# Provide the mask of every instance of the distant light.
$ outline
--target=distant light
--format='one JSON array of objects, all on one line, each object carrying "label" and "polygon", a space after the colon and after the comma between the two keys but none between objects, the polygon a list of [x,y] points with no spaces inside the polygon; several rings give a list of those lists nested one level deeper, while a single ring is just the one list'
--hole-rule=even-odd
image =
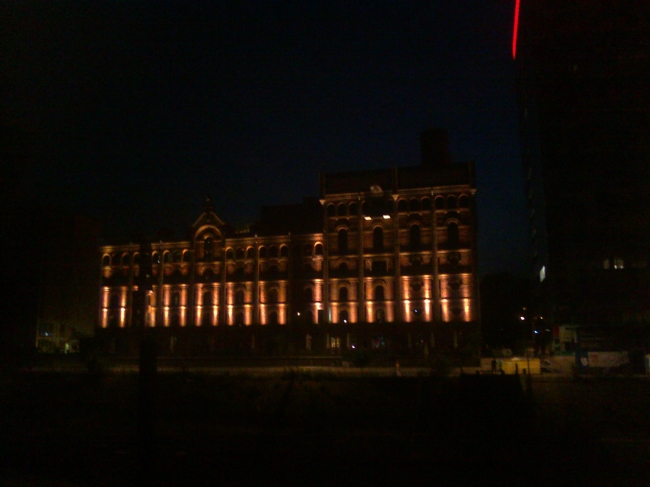
[{"label": "distant light", "polygon": [[524,321],[522,320],[525,320],[525,318],[526,317],[522,316],[521,315],[520,320]]},{"label": "distant light", "polygon": [[343,322],[347,324],[347,320],[344,319]]},{"label": "distant light", "polygon": [[355,345],[351,345],[351,348],[354,349],[355,347]]},{"label": "distant light", "polygon": [[389,219],[391,218],[390,215],[384,214],[383,217],[385,219]]},{"label": "distant light", "polygon": [[542,266],[539,273],[540,282],[543,282],[546,276],[546,273],[545,266]]},{"label": "distant light", "polygon": [[297,316],[301,316],[301,313],[299,312],[297,312]]},{"label": "distant light", "polygon": [[540,333],[536,330],[534,330],[534,333],[536,334]]},{"label": "distant light", "polygon": [[370,219],[371,221],[371,217],[369,216],[364,216],[364,219],[369,221]]},{"label": "distant light", "polygon": [[516,0],[515,11],[514,23],[512,43],[512,55],[513,59],[516,59],[517,40],[518,36],[518,26],[519,20],[520,4],[520,0]]}]

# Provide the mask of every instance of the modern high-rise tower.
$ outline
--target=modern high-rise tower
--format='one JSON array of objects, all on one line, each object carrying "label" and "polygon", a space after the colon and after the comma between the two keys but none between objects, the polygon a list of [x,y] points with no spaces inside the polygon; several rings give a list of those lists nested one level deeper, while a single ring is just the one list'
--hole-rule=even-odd
[{"label": "modern high-rise tower", "polygon": [[531,226],[532,266],[535,306],[530,317],[537,329],[546,329],[551,324],[624,328],[628,325],[650,322],[650,197],[650,2],[611,0],[516,0],[512,52],[517,66],[521,132]]}]

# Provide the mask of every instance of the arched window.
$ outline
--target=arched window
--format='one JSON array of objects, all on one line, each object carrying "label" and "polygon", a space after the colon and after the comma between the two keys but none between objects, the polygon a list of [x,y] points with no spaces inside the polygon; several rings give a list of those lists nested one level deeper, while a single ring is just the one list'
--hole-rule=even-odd
[{"label": "arched window", "polygon": [[269,250],[269,257],[272,258],[277,258],[278,254],[278,248],[275,246],[271,246]]},{"label": "arched window", "polygon": [[277,289],[273,288],[268,291],[267,300],[268,303],[277,303],[278,301],[278,293]]},{"label": "arched window", "polygon": [[247,253],[246,258],[249,259],[254,259],[254,249],[253,247],[249,247],[247,250]]},{"label": "arched window", "polygon": [[119,306],[119,297],[117,293],[113,293],[111,296],[110,301],[110,307],[113,308],[118,308]]},{"label": "arched window", "polygon": [[341,263],[340,263],[338,267],[339,271],[344,271],[342,272],[348,271],[348,267],[347,263],[343,262]]},{"label": "arched window", "polygon": [[242,290],[238,290],[235,295],[235,303],[236,305],[240,305],[244,304],[244,291]]},{"label": "arched window", "polygon": [[347,212],[347,207],[344,203],[340,203],[338,206],[337,211],[338,216],[345,216]]},{"label": "arched window", "polygon": [[449,196],[447,199],[447,208],[449,209],[453,209],[457,208],[457,201],[455,196]]},{"label": "arched window", "polygon": [[245,250],[242,248],[238,248],[236,252],[236,256],[237,260],[243,260],[245,255]]},{"label": "arched window", "polygon": [[202,305],[205,307],[211,307],[213,303],[212,294],[210,291],[207,291],[203,293],[202,300]]},{"label": "arched window", "polygon": [[106,255],[105,255],[102,260],[102,266],[106,267],[109,266],[110,266],[110,256]]},{"label": "arched window", "polygon": [[273,311],[269,313],[268,320],[268,324],[273,325],[277,325],[278,323],[278,313],[275,311]]},{"label": "arched window", "polygon": [[374,300],[376,300],[381,301],[385,299],[384,288],[382,285],[379,285],[375,287],[374,292]]},{"label": "arched window", "polygon": [[409,232],[409,238],[410,248],[413,250],[419,250],[421,243],[421,234],[420,225],[415,224],[410,227]]},{"label": "arched window", "polygon": [[111,262],[113,266],[118,266],[120,263],[120,255],[118,254],[114,254],[112,257]]},{"label": "arched window", "polygon": [[160,264],[161,260],[160,259],[160,255],[158,252],[154,252],[152,255],[152,263],[155,264]]},{"label": "arched window", "polygon": [[441,196],[439,196],[435,198],[435,209],[437,210],[441,210],[445,208],[445,201],[443,197]]},{"label": "arched window", "polygon": [[280,253],[281,257],[288,257],[289,253],[289,249],[287,245],[282,245],[280,248]]},{"label": "arched window", "polygon": [[182,261],[186,263],[189,263],[191,260],[191,255],[189,251],[185,251],[182,255]]},{"label": "arched window", "polygon": [[229,248],[226,253],[226,258],[230,260],[234,260],[235,256],[235,254],[232,248]]},{"label": "arched window", "polygon": [[328,217],[334,217],[336,213],[336,209],[334,205],[333,204],[329,204],[327,207],[327,213]]},{"label": "arched window", "polygon": [[136,253],[133,258],[133,264],[136,265],[140,265],[141,263],[141,255],[140,253]]},{"label": "arched window", "polygon": [[323,255],[323,246],[321,243],[317,243],[315,246],[315,254],[318,255]]},{"label": "arched window", "polygon": [[414,198],[410,200],[410,211],[414,212],[420,210],[420,203],[418,199]]},{"label": "arched window", "polygon": [[350,204],[348,209],[350,215],[353,216],[357,215],[358,211],[358,207],[357,203],[353,202],[351,203]]},{"label": "arched window", "polygon": [[344,254],[348,252],[348,231],[345,229],[340,229],[338,233],[338,249],[340,254]]},{"label": "arched window", "polygon": [[172,295],[172,306],[179,306],[180,304],[180,295],[178,292],[174,292]]},{"label": "arched window", "polygon": [[347,310],[341,310],[339,313],[339,323],[348,323],[349,318],[349,314]]},{"label": "arched window", "polygon": [[121,261],[121,265],[124,266],[128,266],[130,262],[130,257],[128,254],[124,254],[122,257]]},{"label": "arched window", "polygon": [[313,302],[313,292],[312,288],[309,288],[309,287],[304,290],[304,300],[306,303],[310,303]]},{"label": "arched window", "polygon": [[347,287],[343,287],[339,289],[339,301],[342,302],[347,302],[348,300],[348,289]]},{"label": "arched window", "polygon": [[262,258],[266,258],[267,256],[267,251],[266,247],[260,247],[259,252],[259,257]]},{"label": "arched window", "polygon": [[461,195],[458,200],[460,209],[461,208],[469,208],[469,199],[467,195]]},{"label": "arched window", "polygon": [[459,242],[459,237],[458,224],[454,222],[450,222],[447,226],[447,242],[449,247],[453,248],[458,246]]},{"label": "arched window", "polygon": [[384,247],[384,238],[383,229],[380,227],[375,227],[373,231],[373,249],[375,252],[379,252],[383,251]]},{"label": "arched window", "polygon": [[181,260],[181,252],[177,250],[173,252],[173,262],[175,263],[179,263]]}]

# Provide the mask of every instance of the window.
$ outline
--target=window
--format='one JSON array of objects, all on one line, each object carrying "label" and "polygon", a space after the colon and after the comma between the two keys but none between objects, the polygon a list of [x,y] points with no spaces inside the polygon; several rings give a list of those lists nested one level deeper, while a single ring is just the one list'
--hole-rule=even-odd
[{"label": "window", "polygon": [[623,259],[619,257],[615,257],[613,260],[613,265],[614,269],[624,269],[624,261]]},{"label": "window", "polygon": [[371,266],[371,270],[373,274],[379,275],[383,275],[387,274],[387,262],[384,260],[377,260],[372,262]]},{"label": "window", "polygon": [[421,233],[419,225],[412,225],[409,230],[409,241],[411,250],[419,250],[421,243]]},{"label": "window", "polygon": [[141,261],[141,257],[139,253],[136,253],[133,258],[133,261],[134,265],[140,265]]},{"label": "window", "polygon": [[278,256],[278,248],[275,246],[271,246],[269,250],[269,257],[273,258],[277,258]]},{"label": "window", "polygon": [[384,244],[384,240],[383,229],[380,227],[376,227],[373,231],[373,249],[375,252],[379,252],[383,251]]},{"label": "window", "polygon": [[457,207],[457,201],[455,196],[449,196],[447,200],[447,208],[452,209],[458,208]]},{"label": "window", "polygon": [[454,222],[450,222],[447,226],[447,242],[449,247],[454,248],[458,246],[459,242],[459,237],[458,224]]},{"label": "window", "polygon": [[154,252],[152,255],[152,263],[155,264],[160,264],[160,255],[158,252]]},{"label": "window", "polygon": [[235,295],[235,303],[236,305],[240,305],[244,304],[244,291],[242,290],[238,290]]},{"label": "window", "polygon": [[321,243],[317,243],[315,247],[315,254],[318,255],[323,255],[323,246]]},{"label": "window", "polygon": [[268,303],[277,303],[278,301],[278,293],[277,289],[273,288],[268,291],[267,300]]},{"label": "window", "polygon": [[184,253],[183,251],[182,258],[183,262],[187,262],[186,263],[190,262],[191,258],[191,256],[189,251],[185,251]]},{"label": "window", "polygon": [[204,240],[204,258],[207,260],[211,260],[213,256],[213,241],[211,237],[209,237]]},{"label": "window", "polygon": [[114,254],[112,257],[112,258],[111,262],[113,266],[118,266],[120,263],[120,258],[119,254]]},{"label": "window", "polygon": [[118,308],[119,306],[119,298],[118,294],[115,293],[111,295],[110,302],[110,307],[113,308]]},{"label": "window", "polygon": [[226,253],[226,258],[230,260],[234,260],[235,256],[234,252],[232,248],[229,248]]},{"label": "window", "polygon": [[236,252],[236,256],[237,260],[243,260],[245,255],[245,252],[243,248],[238,248]]},{"label": "window", "polygon": [[246,258],[249,259],[254,259],[254,251],[253,247],[249,247],[247,250],[247,253]]},{"label": "window", "polygon": [[280,255],[283,257],[288,257],[289,253],[289,249],[287,245],[282,245],[280,248]]},{"label": "window", "polygon": [[329,204],[327,207],[327,213],[328,217],[334,217],[336,212],[335,206],[333,204]]},{"label": "window", "polygon": [[304,301],[307,303],[313,302],[313,292],[312,288],[306,288],[304,291]]},{"label": "window", "polygon": [[267,256],[267,249],[264,247],[260,247],[259,252],[259,257],[262,258],[266,258]]},{"label": "window", "polygon": [[174,292],[172,295],[172,305],[175,306],[179,306],[180,304],[180,295],[178,292]]},{"label": "window", "polygon": [[270,312],[268,318],[268,323],[271,325],[277,325],[278,323],[278,313],[275,311]]},{"label": "window", "polygon": [[174,251],[173,256],[173,262],[176,263],[180,263],[181,259],[181,252],[177,250],[178,251]]},{"label": "window", "polygon": [[[347,310],[341,310],[339,313],[339,323],[348,323],[349,318],[349,314]],[[341,345],[337,346],[332,348],[337,348]]]},{"label": "window", "polygon": [[338,247],[339,253],[343,254],[348,252],[348,233],[346,229],[341,229],[338,233]]},{"label": "window", "polygon": [[337,212],[338,216],[345,216],[347,212],[347,208],[345,204],[344,203],[340,203],[338,206]]},{"label": "window", "polygon": [[407,200],[401,199],[398,202],[398,211],[401,212],[406,212],[408,209],[408,205],[406,201]]},{"label": "window", "polygon": [[348,267],[347,263],[343,262],[339,264],[338,269],[340,271],[344,272],[348,271]]},{"label": "window", "polygon": [[342,302],[347,302],[348,300],[348,288],[344,287],[343,287],[339,289],[339,301]]},{"label": "window", "polygon": [[105,267],[110,266],[110,257],[107,255],[105,255],[102,260],[102,265]]},{"label": "window", "polygon": [[358,207],[357,203],[352,202],[349,206],[349,214],[353,216],[357,215],[358,211]]},{"label": "window", "polygon": [[205,307],[211,307],[213,302],[212,297],[212,293],[208,291],[207,291],[203,293],[202,301],[202,305]]},{"label": "window", "polygon": [[379,323],[384,322],[385,320],[385,311],[382,309],[378,309],[376,312],[375,317],[375,321]]},{"label": "window", "polygon": [[422,199],[422,209],[426,211],[430,211],[431,209],[431,202],[430,198],[426,197]]},{"label": "window", "polygon": [[244,314],[241,312],[239,312],[235,314],[235,319],[234,324],[237,326],[243,326],[244,324]]},{"label": "window", "polygon": [[201,322],[202,326],[212,326],[213,324],[212,317],[212,313],[207,310],[206,312],[202,313],[201,318]]},{"label": "window", "polygon": [[122,263],[121,261],[122,266],[128,266],[130,262],[130,257],[128,254],[124,254],[122,257]]},{"label": "window", "polygon": [[412,212],[419,211],[420,207],[419,200],[418,200],[414,198],[410,200],[410,211]]},{"label": "window", "polygon": [[462,208],[469,208],[469,199],[467,195],[463,195],[459,197],[459,207]]},{"label": "window", "polygon": [[375,287],[374,292],[374,300],[378,300],[380,301],[385,299],[384,288],[382,285],[379,285]]},{"label": "window", "polygon": [[435,208],[436,210],[440,210],[445,208],[445,201],[443,197],[441,196],[439,196],[435,198]]}]

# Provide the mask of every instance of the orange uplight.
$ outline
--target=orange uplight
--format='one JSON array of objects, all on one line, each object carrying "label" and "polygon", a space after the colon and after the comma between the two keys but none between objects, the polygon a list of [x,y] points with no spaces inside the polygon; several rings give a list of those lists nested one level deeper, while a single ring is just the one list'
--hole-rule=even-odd
[{"label": "orange uplight", "polygon": [[514,23],[512,43],[512,53],[513,59],[516,59],[517,40],[518,34],[519,13],[520,9],[520,0],[516,0],[515,9]]}]

